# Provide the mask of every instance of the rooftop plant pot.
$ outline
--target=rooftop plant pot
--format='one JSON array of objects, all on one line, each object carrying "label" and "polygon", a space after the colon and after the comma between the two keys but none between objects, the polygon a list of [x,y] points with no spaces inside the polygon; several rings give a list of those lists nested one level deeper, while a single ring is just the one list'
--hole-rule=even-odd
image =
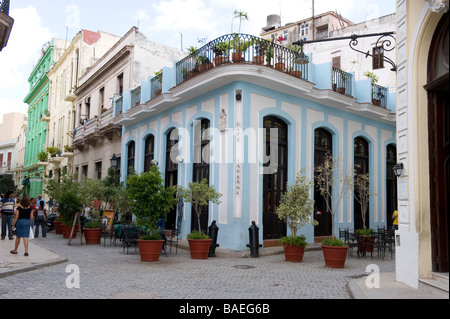
[{"label": "rooftop plant pot", "polygon": [[240,52],[233,52],[232,55],[232,59],[233,63],[241,63],[242,59],[242,53]]},{"label": "rooftop plant pot", "polygon": [[302,245],[300,246],[289,245],[285,244],[284,247],[285,260],[287,261],[294,262],[302,262],[304,254],[305,246]]},{"label": "rooftop plant pot", "polygon": [[327,267],[334,268],[344,268],[348,247],[349,246],[331,246],[321,245],[322,247],[325,262],[325,266]]},{"label": "rooftop plant pot", "polygon": [[214,63],[216,66],[221,64],[229,62],[229,57],[225,56],[216,56],[214,59]]},{"label": "rooftop plant pot", "polygon": [[261,65],[265,64],[264,63],[264,59],[266,58],[262,55],[257,55],[259,56],[255,56],[253,59],[253,63]]},{"label": "rooftop plant pot", "polygon": [[188,239],[189,246],[190,250],[191,259],[208,259],[209,252],[212,239]]},{"label": "rooftop plant pot", "polygon": [[144,240],[138,239],[138,244],[141,260],[142,261],[159,261],[159,259],[162,249],[164,242],[164,240]]}]

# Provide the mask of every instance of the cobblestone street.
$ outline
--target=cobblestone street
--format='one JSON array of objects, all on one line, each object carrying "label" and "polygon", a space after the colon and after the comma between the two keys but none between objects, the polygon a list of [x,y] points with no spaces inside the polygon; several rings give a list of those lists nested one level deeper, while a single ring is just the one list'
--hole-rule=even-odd
[{"label": "cobblestone street", "polygon": [[[176,255],[174,249],[161,257],[159,262],[141,262],[139,253],[130,248],[129,254],[123,253],[120,243],[116,246],[100,246],[80,245],[79,238],[72,240],[72,246],[67,246],[67,239],[50,232],[46,238],[34,239],[34,243],[49,249],[62,257],[66,257],[68,262],[6,277],[0,279],[0,298],[16,299],[39,298],[62,299],[103,299],[139,297],[153,297],[157,299],[305,299],[313,298],[332,299],[347,299],[351,298],[346,288],[347,282],[370,274],[365,268],[372,263],[379,267],[380,273],[395,271],[395,261],[388,256],[385,260],[376,257],[358,258],[355,251],[353,256],[348,256],[344,269],[325,268],[321,250],[306,251],[303,263],[294,263],[286,262],[282,254],[257,258],[223,257],[210,258],[206,260],[191,260],[187,250],[179,249]],[[73,274],[69,269],[66,273],[67,265],[75,265],[79,267],[80,288],[67,288],[65,280]]]}]

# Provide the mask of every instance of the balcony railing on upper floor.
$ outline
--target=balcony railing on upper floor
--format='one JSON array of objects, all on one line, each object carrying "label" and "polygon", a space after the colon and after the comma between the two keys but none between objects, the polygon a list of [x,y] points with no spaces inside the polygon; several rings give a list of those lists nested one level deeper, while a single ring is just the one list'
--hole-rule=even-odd
[{"label": "balcony railing on upper floor", "polygon": [[353,75],[342,70],[333,67],[332,70],[332,90],[341,94],[348,96],[353,96],[353,89],[352,91],[353,83],[352,85],[353,79]]},{"label": "balcony railing on upper floor", "polygon": [[131,91],[131,107],[132,107],[136,106],[140,104],[141,94],[141,87],[139,86]]},{"label": "balcony railing on upper floor", "polygon": [[388,88],[372,83],[372,104],[383,107],[387,107]]},{"label": "balcony railing on upper floor", "polygon": [[161,72],[150,80],[151,89],[150,98],[152,99],[157,96],[162,92],[162,85],[163,73]]},{"label": "balcony railing on upper floor", "polygon": [[308,79],[308,68],[307,64],[295,64],[300,54],[300,47],[293,46],[289,48],[271,41],[245,34],[228,34],[212,41],[191,53],[191,54],[176,64],[176,83],[177,85],[203,72],[225,64],[231,63],[235,64],[239,63],[256,64],[274,68],[279,71],[304,79]]}]

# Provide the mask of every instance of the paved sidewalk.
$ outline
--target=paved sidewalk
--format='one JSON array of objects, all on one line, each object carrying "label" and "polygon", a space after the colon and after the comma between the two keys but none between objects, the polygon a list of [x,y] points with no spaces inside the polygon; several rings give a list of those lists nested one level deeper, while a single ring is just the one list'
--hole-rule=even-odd
[{"label": "paved sidewalk", "polygon": [[[45,242],[49,240],[62,240],[51,233],[48,238],[35,240],[30,240],[30,255],[25,258],[23,243],[19,246],[18,255],[9,254],[14,247],[14,240],[5,239],[0,241],[0,278],[9,276],[67,262],[68,258],[57,253],[39,244],[40,241]],[[415,289],[395,281],[395,273],[391,272],[381,273],[380,280],[380,288],[366,288],[366,282],[367,276],[364,276],[350,280],[347,286],[347,291],[353,299],[438,299],[440,297],[421,290]],[[249,263],[250,261],[245,262],[245,258],[256,260],[250,256],[250,250],[240,251],[235,251],[219,248],[216,249],[216,258],[211,259],[216,260],[223,259],[224,264],[228,258],[233,258],[233,264],[242,259],[242,264]],[[274,261],[269,256],[275,256],[283,253],[282,247],[273,247],[269,248],[260,248],[259,253],[259,263],[267,261],[270,267],[274,267]],[[317,274],[313,275],[318,277],[317,284],[321,285],[325,283],[320,279],[322,271],[325,280],[327,274],[330,270],[325,267],[317,269]],[[181,241],[179,247],[179,254],[183,255],[188,247],[187,241]],[[315,254],[320,254],[320,245],[314,244],[310,244],[307,251],[315,251]],[[135,291],[134,298],[154,298],[154,294],[143,294]],[[131,291],[127,294],[123,295],[117,295],[118,298],[129,298]],[[136,265],[142,265],[143,268],[148,267],[148,263],[143,263],[138,261]],[[90,250],[95,249],[101,250],[103,246],[89,247]],[[73,245],[78,246],[79,240],[73,241]],[[169,267],[174,264],[170,263],[164,266]],[[165,259],[159,263],[165,263]],[[69,249],[66,253],[70,253]]]}]

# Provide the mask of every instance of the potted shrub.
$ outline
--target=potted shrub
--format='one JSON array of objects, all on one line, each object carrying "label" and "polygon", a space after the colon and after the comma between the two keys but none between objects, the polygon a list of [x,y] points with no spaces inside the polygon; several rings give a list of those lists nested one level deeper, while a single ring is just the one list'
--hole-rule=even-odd
[{"label": "potted shrub", "polygon": [[[58,212],[63,220],[62,229],[64,238],[69,238],[72,227],[76,214],[81,211],[84,203],[84,200],[82,196],[81,186],[77,182],[73,176],[68,176],[63,169],[60,181],[52,179],[49,180],[46,187],[45,192],[58,203]],[[74,239],[78,230],[78,224],[76,224],[72,236]]]},{"label": "potted shrub", "polygon": [[238,34],[234,34],[234,38],[231,41],[231,48],[233,49],[232,58],[233,63],[241,63],[242,61],[242,53],[246,51],[251,45],[250,41],[241,40]]},{"label": "potted shrub", "polygon": [[[324,159],[324,162],[315,169],[315,179],[317,187],[325,201],[327,210],[331,213],[331,223],[332,235],[331,242],[327,239],[322,242],[322,247],[325,260],[338,256],[345,260],[339,264],[345,263],[346,254],[336,252],[336,256],[328,257],[328,254],[333,253],[332,250],[336,247],[335,249],[340,251],[344,250],[341,245],[338,239],[335,239],[335,231],[334,222],[335,214],[338,209],[340,203],[352,182],[352,178],[351,174],[347,173],[342,166],[339,158],[333,159],[331,154],[327,153]],[[348,247],[344,244],[347,248],[345,252],[347,251]],[[331,243],[334,245],[329,245]]]},{"label": "potted shrub", "polygon": [[321,244],[325,262],[325,266],[333,268],[344,268],[348,247],[343,241],[337,238],[332,239],[330,238],[325,238]]},{"label": "potted shrub", "polygon": [[52,156],[50,157],[55,157],[55,156],[60,154],[61,152],[61,151],[58,147],[54,147],[52,146],[47,148],[47,152]]},{"label": "potted shrub", "polygon": [[377,75],[372,72],[368,71],[366,71],[363,75],[370,79],[372,84],[371,86],[372,100],[372,104],[379,106],[381,106],[381,101],[384,97],[384,95],[379,88],[377,92],[375,92],[375,85],[378,83],[379,79]]},{"label": "potted shrub", "polygon": [[167,214],[176,203],[176,199],[175,195],[176,187],[165,187],[164,180],[158,166],[152,165],[149,171],[140,175],[132,175],[128,177],[126,190],[133,213],[136,217],[136,221],[141,233],[138,240],[138,245],[141,258],[142,261],[158,261],[164,243],[160,231],[157,227],[158,220],[162,217],[166,218]]},{"label": "potted shrub", "polygon": [[190,182],[188,188],[185,188],[179,185],[179,194],[185,201],[190,203],[197,216],[198,226],[198,231],[194,231],[188,236],[191,258],[194,259],[207,259],[210,250],[211,240],[207,235],[202,232],[201,227],[201,215],[204,207],[208,206],[210,202],[216,204],[220,204],[219,198],[223,195],[215,191],[214,186],[209,186],[208,179],[204,179],[200,182]]},{"label": "potted shrub", "polygon": [[264,61],[267,50],[268,50],[271,43],[267,40],[263,39],[256,39],[255,42],[255,50],[256,54],[253,59],[253,63],[259,64],[262,65],[264,64]]},{"label": "potted shrub", "polygon": [[306,244],[305,235],[297,236],[297,229],[307,223],[311,223],[313,226],[319,224],[312,217],[314,202],[309,196],[314,184],[299,173],[296,177],[295,183],[292,185],[287,185],[287,189],[283,196],[280,204],[277,208],[275,212],[280,219],[285,221],[290,231],[291,235],[281,239],[284,249],[286,262],[287,261],[301,262],[303,259],[304,251]]},{"label": "potted shrub", "polygon": [[212,49],[215,54],[214,63],[216,66],[225,63],[225,62],[229,62],[229,58],[228,56],[229,52],[229,47],[228,43],[224,42],[218,42],[212,46]]},{"label": "potted shrub", "polygon": [[101,236],[101,221],[98,219],[94,219],[84,224],[83,228],[83,232],[85,239],[87,245],[98,245],[100,244]]},{"label": "potted shrub", "polygon": [[44,150],[39,153],[38,153],[37,157],[40,163],[41,162],[47,162],[48,156],[48,152]]}]

